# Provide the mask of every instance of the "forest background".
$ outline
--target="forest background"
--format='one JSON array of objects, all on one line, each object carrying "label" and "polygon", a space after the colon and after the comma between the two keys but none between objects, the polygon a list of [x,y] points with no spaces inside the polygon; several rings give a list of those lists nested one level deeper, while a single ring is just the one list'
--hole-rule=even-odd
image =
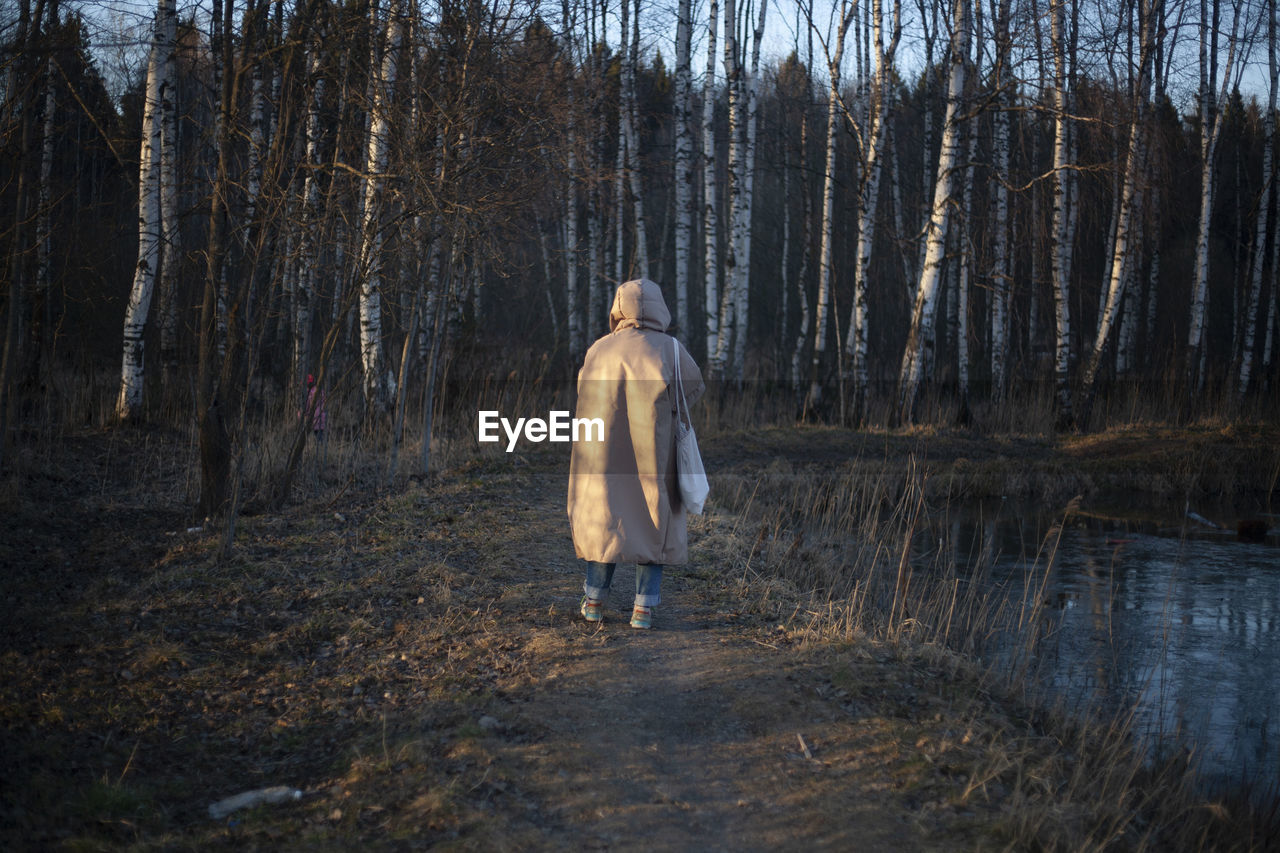
[{"label": "forest background", "polygon": [[331,429],[390,456],[385,475],[427,470],[443,437],[473,437],[478,402],[523,417],[570,398],[577,363],[604,327],[615,284],[642,275],[663,284],[679,335],[717,383],[712,399],[746,421],[812,419],[864,426],[964,422],[988,429],[1097,429],[1115,421],[1274,416],[1280,256],[1273,185],[1277,73],[1275,0],[1126,0],[1113,4],[1033,0],[795,3],[729,0],[694,3],[363,0],[130,5],[20,0],[1,14],[0,229],[6,320],[0,386],[0,464],[21,464],[21,449],[72,430],[140,420],[189,434],[201,516],[238,508],[246,490],[275,503],[288,498],[311,431],[305,378],[316,377]]}]

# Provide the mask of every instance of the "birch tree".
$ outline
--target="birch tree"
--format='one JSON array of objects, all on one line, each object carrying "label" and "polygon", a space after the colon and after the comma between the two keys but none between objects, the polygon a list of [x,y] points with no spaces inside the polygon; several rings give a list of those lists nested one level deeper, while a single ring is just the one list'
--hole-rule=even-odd
[{"label": "birch tree", "polygon": [[1085,429],[1096,389],[1095,385],[1104,350],[1120,307],[1134,254],[1133,233],[1140,179],[1145,169],[1145,142],[1149,71],[1154,51],[1155,8],[1153,0],[1139,0],[1138,8],[1140,43],[1136,77],[1133,90],[1128,148],[1110,261],[1108,278],[1104,291],[1106,297],[1094,343],[1089,356],[1082,384],[1083,400],[1079,426]]},{"label": "birch tree", "polygon": [[205,277],[199,324],[199,356],[196,386],[196,413],[199,429],[201,484],[199,511],[208,516],[225,511],[230,492],[231,439],[227,421],[222,376],[230,371],[231,361],[226,357],[224,252],[226,240],[227,198],[231,182],[229,173],[232,156],[230,122],[234,107],[231,66],[233,54],[230,32],[233,15],[233,3],[214,0],[210,43],[215,91],[214,143],[216,148],[216,164],[211,188]]},{"label": "birch tree", "polygon": [[877,218],[883,155],[891,111],[891,77],[896,50],[901,34],[900,0],[893,0],[893,16],[892,29],[887,44],[885,39],[882,0],[872,0],[871,12],[875,52],[875,72],[871,81],[868,140],[861,172],[861,187],[858,209],[857,241],[855,253],[854,292],[845,354],[850,361],[853,389],[854,418],[859,422],[865,414],[868,379],[867,346],[868,318],[867,291]]},{"label": "birch tree", "polygon": [[727,199],[726,207],[728,215],[724,281],[720,295],[717,346],[708,356],[710,375],[718,378],[723,376],[736,326],[734,317],[739,273],[737,254],[741,247],[739,208],[743,189],[742,86],[743,71],[737,48],[737,6],[735,0],[724,0],[724,36],[723,59],[728,118]]},{"label": "birch tree", "polygon": [[[648,243],[644,207],[645,195],[641,186],[641,173],[638,125],[638,100],[636,90],[636,73],[639,61],[640,21],[641,0],[632,0],[634,14],[629,50],[624,49],[623,66],[623,104],[626,118],[622,120],[626,154],[625,171],[632,197],[635,247],[635,267],[639,277],[649,277]],[[628,0],[622,0],[622,16],[626,17]],[[627,35],[624,25],[623,38],[625,44]]]},{"label": "birch tree", "polygon": [[[975,181],[975,165],[978,137],[979,113],[975,112],[965,123],[967,139],[963,165],[959,228],[955,229],[959,252],[955,298],[955,333],[959,405],[958,422],[965,423],[970,422],[970,358],[969,345],[970,299],[974,261],[974,227],[973,192]],[[981,80],[981,49],[975,51],[972,70],[969,75],[975,82]],[[973,39],[980,45],[983,39],[981,22],[976,13],[980,7],[975,6]]]},{"label": "birch tree", "polygon": [[590,193],[591,204],[588,220],[588,304],[586,316],[586,342],[594,340],[605,326],[608,294],[605,284],[607,261],[607,214],[605,170],[606,124],[604,117],[606,100],[601,93],[606,92],[608,71],[603,49],[597,49],[596,6],[590,4],[588,43],[593,47],[588,54],[588,79],[593,82],[596,93],[592,105],[593,118],[587,172],[601,177],[592,182]]},{"label": "birch tree", "polygon": [[162,248],[158,284],[163,306],[162,327],[161,352],[166,386],[177,381],[176,317],[177,313],[179,260],[182,250],[178,214],[177,160],[178,156],[177,53],[177,16],[175,0],[162,0],[161,7],[167,56],[160,92],[161,105],[160,201]]},{"label": "birch tree", "polygon": [[116,416],[122,420],[133,420],[141,415],[144,374],[144,333],[157,274],[162,242],[160,152],[163,136],[161,81],[165,79],[168,59],[172,52],[166,41],[166,3],[173,0],[161,0],[155,18],[147,71],[139,171],[138,255],[124,322],[121,382],[116,407]]},{"label": "birch tree", "polygon": [[754,205],[754,179],[759,116],[759,73],[760,49],[765,30],[768,0],[760,0],[760,13],[753,33],[751,59],[746,85],[745,125],[742,161],[740,173],[742,187],[735,212],[735,231],[737,247],[735,251],[735,291],[733,359],[733,378],[739,384],[743,380],[746,345],[749,332],[750,280],[752,249],[752,228]]},{"label": "birch tree", "polygon": [[[811,26],[805,28],[807,39],[807,58],[802,70],[796,62],[795,74],[779,75],[780,88],[785,80],[791,84],[784,99],[785,104],[798,103],[800,112],[797,162],[801,187],[801,258],[795,281],[796,297],[799,313],[798,331],[791,355],[790,384],[798,403],[805,390],[802,384],[804,361],[810,325],[810,311],[807,287],[812,253],[813,200],[807,165],[810,107],[812,98],[813,30]],[[801,28],[797,19],[796,33],[800,32]],[[791,194],[784,191],[784,199]]]},{"label": "birch tree", "polygon": [[318,241],[318,230],[320,226],[320,190],[318,177],[321,164],[321,109],[326,82],[320,72],[322,34],[307,47],[307,82],[310,90],[305,127],[305,162],[307,166],[303,179],[301,235],[299,261],[294,300],[292,369],[293,385],[301,392],[301,384],[298,380],[309,372],[311,361],[310,349],[312,317],[311,308],[315,291]]},{"label": "birch tree", "polygon": [[988,269],[991,393],[994,401],[1003,401],[1006,385],[1010,289],[1010,266],[1008,252],[1010,141],[1011,82],[1007,77],[1007,65],[1012,59],[1010,28],[1011,0],[991,0],[991,13],[995,52],[992,68],[992,85],[994,89],[992,145],[991,225],[988,231],[990,242],[990,265]]},{"label": "birch tree", "polygon": [[[922,82],[925,94],[922,119],[923,135],[919,153],[920,163],[920,206],[905,228],[898,222],[899,241],[903,241],[903,266],[909,301],[913,302],[928,243],[921,238],[926,232],[930,211],[927,207],[931,188],[930,181],[933,176],[934,121],[933,116],[933,78],[941,72],[935,70],[935,44],[941,28],[939,14],[946,7],[935,0],[917,0],[918,22],[924,47],[924,76]],[[895,186],[895,198],[901,199],[900,187]],[[898,203],[897,208],[905,216],[902,206]]]},{"label": "birch tree", "polygon": [[953,7],[953,27],[950,53],[948,95],[932,210],[926,236],[927,246],[899,377],[899,411],[902,419],[910,423],[912,419],[935,310],[937,292],[941,274],[954,191],[954,175],[959,157],[965,78],[965,61],[968,50],[969,13],[968,0],[955,0]]},{"label": "birch tree", "polygon": [[1050,0],[1050,19],[1053,72],[1054,139],[1053,156],[1053,173],[1054,179],[1051,272],[1053,281],[1056,337],[1054,372],[1058,425],[1063,428],[1072,422],[1072,397],[1070,379],[1071,328],[1070,305],[1071,256],[1074,246],[1075,221],[1079,213],[1073,203],[1075,178],[1070,150],[1071,134],[1068,87],[1068,59],[1065,0]]},{"label": "birch tree", "polygon": [[676,59],[674,108],[675,130],[674,159],[674,202],[676,323],[686,336],[693,332],[689,316],[688,294],[691,268],[693,223],[694,171],[691,60],[692,18],[692,0],[679,0],[677,10],[675,55]]},{"label": "birch tree", "polygon": [[718,253],[718,182],[716,178],[716,153],[714,125],[715,106],[716,48],[718,20],[718,0],[709,0],[708,49],[703,91],[702,142],[703,211],[704,231],[704,288],[706,357],[709,362],[717,351],[720,333],[718,307],[718,280],[719,276]]},{"label": "birch tree", "polygon": [[1263,295],[1263,275],[1271,200],[1273,193],[1273,152],[1275,141],[1275,114],[1277,107],[1277,92],[1280,87],[1280,65],[1277,61],[1276,46],[1276,0],[1266,0],[1268,65],[1269,73],[1268,103],[1264,119],[1264,137],[1262,157],[1262,186],[1260,190],[1255,230],[1250,289],[1244,325],[1237,390],[1240,396],[1246,395],[1251,382],[1259,308]]},{"label": "birch tree", "polygon": [[383,226],[381,213],[382,191],[388,166],[391,100],[397,73],[397,63],[403,27],[401,8],[397,3],[387,18],[381,63],[374,68],[373,95],[365,164],[362,260],[366,271],[360,292],[360,333],[364,396],[367,412],[382,412],[387,406],[386,388],[382,370],[382,335],[381,290],[383,274]]},{"label": "birch tree", "polygon": [[1227,47],[1227,56],[1219,84],[1217,77],[1217,42],[1221,0],[1212,0],[1212,26],[1209,17],[1208,0],[1200,0],[1201,24],[1199,48],[1200,52],[1200,142],[1201,164],[1200,205],[1193,275],[1186,371],[1191,394],[1197,392],[1203,384],[1206,349],[1204,339],[1207,288],[1209,275],[1210,229],[1216,186],[1216,156],[1222,128],[1219,112],[1220,105],[1226,102],[1233,80],[1238,84],[1238,73],[1235,68],[1239,46],[1239,29],[1242,0],[1233,3],[1233,19]]},{"label": "birch tree", "polygon": [[827,55],[829,82],[827,105],[823,202],[820,226],[820,241],[817,298],[816,302],[813,352],[810,366],[809,391],[804,407],[805,414],[821,404],[822,392],[819,372],[826,348],[828,317],[832,293],[835,192],[836,185],[837,145],[841,116],[841,69],[847,33],[853,22],[856,8],[852,0],[842,0],[835,36],[834,50],[829,50]]}]

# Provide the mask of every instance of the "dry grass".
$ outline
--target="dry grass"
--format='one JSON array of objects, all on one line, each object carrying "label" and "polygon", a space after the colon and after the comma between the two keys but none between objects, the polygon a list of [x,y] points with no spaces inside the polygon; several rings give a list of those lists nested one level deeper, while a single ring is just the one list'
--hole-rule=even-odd
[{"label": "dry grass", "polygon": [[[953,704],[950,712],[971,720],[964,742],[980,742],[962,801],[999,799],[1008,806],[990,828],[996,838],[1016,849],[1263,849],[1279,830],[1276,793],[1237,791],[1211,795],[1197,781],[1196,763],[1182,755],[1159,761],[1149,753],[1155,747],[1134,734],[1133,708],[1069,707],[1035,686],[1040,643],[1053,629],[1044,592],[1053,568],[1062,528],[1078,509],[1079,498],[1068,503],[1040,546],[1019,588],[1004,593],[984,572],[997,555],[986,553],[968,555],[978,570],[961,572],[945,539],[949,525],[946,489],[931,488],[925,464],[913,456],[896,466],[850,464],[835,470],[796,469],[780,460],[758,470],[717,477],[713,490],[729,518],[707,528],[729,529],[707,543],[712,550],[729,556],[740,590],[762,612],[814,643],[872,642],[968,670],[971,681],[981,685],[969,704]],[[993,708],[1016,708],[1015,717],[993,726]],[[972,664],[976,657],[990,661],[990,669]],[[1088,440],[1100,443],[1116,440],[1115,435]]]}]

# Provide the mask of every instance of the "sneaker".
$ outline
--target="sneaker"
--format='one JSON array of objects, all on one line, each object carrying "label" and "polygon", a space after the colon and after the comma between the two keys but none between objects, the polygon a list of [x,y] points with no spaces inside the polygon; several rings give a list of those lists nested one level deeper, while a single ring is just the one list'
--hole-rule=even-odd
[{"label": "sneaker", "polygon": [[590,598],[584,595],[580,607],[580,611],[585,620],[589,622],[601,622],[603,619],[603,600]]},{"label": "sneaker", "polygon": [[650,629],[652,626],[652,620],[654,611],[654,607],[647,607],[636,605],[633,610],[630,625],[632,628],[643,629]]}]

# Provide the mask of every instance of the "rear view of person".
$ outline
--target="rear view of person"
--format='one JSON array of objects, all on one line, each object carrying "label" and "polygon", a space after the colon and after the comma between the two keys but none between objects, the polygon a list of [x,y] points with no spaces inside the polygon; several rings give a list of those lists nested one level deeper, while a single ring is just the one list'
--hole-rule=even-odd
[{"label": "rear view of person", "polygon": [[603,441],[593,433],[574,441],[571,454],[568,499],[568,513],[577,557],[587,562],[581,613],[588,622],[600,622],[617,562],[636,562],[636,587],[631,627],[649,629],[658,603],[664,566],[687,563],[687,524],[676,480],[675,415],[680,389],[675,386],[677,357],[685,399],[692,404],[705,391],[700,369],[687,351],[667,331],[671,318],[658,284],[644,278],[619,285],[609,316],[610,333],[591,345],[578,376],[576,419],[599,419],[604,423]]}]

